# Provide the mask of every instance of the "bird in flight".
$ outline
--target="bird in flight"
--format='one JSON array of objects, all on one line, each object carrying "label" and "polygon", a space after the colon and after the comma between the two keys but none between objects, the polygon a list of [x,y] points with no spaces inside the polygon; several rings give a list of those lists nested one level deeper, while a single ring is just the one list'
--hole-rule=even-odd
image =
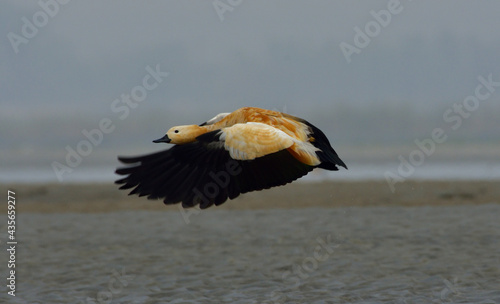
[{"label": "bird in flight", "polygon": [[146,155],[134,157],[117,157],[120,161],[129,166],[116,169],[116,174],[125,176],[115,182],[121,185],[120,189],[133,189],[129,195],[135,194],[152,199],[162,199],[166,205],[180,203],[186,208],[198,205],[203,209],[224,203],[228,198],[233,199],[241,194],[287,184],[305,175],[316,167],[337,172],[338,166],[347,167],[334,150],[324,133],[306,120],[280,112],[251,107],[243,107],[231,113],[222,113],[199,125],[176,126],[169,129],[163,138],[152,141],[156,143],[169,143],[175,145],[169,149]]}]

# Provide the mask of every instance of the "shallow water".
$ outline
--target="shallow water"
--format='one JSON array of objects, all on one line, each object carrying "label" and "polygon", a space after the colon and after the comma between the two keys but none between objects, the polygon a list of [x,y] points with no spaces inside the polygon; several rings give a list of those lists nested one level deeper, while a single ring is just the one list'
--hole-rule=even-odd
[{"label": "shallow water", "polygon": [[[3,168],[0,172],[0,183],[55,183],[59,182],[72,183],[94,183],[98,182],[107,183],[112,182],[120,177],[114,173],[116,167],[121,165],[115,163],[101,166],[84,166],[77,168],[70,174],[66,174],[60,182],[53,170],[44,163],[42,167],[24,167],[20,166],[8,168]],[[500,161],[496,159],[494,160],[452,161],[447,162],[443,161],[428,162],[418,168],[411,174],[410,178],[420,180],[500,180]],[[399,169],[399,162],[389,161],[383,162],[350,162],[348,171],[342,169],[339,171],[333,171],[317,170],[299,179],[299,181],[310,182],[329,180],[344,180],[348,181],[371,180],[386,180],[386,173],[389,172],[403,176],[406,176],[407,168]]]},{"label": "shallow water", "polygon": [[[185,214],[178,212],[122,212],[95,214],[21,214],[17,226],[18,249],[17,262],[17,295],[14,299],[2,293],[0,302],[11,303],[500,303],[500,204],[478,206],[424,207],[398,207],[228,211],[222,210]],[[1,250],[1,261],[7,261],[6,251]],[[5,267],[1,267],[2,276],[6,276]]]}]

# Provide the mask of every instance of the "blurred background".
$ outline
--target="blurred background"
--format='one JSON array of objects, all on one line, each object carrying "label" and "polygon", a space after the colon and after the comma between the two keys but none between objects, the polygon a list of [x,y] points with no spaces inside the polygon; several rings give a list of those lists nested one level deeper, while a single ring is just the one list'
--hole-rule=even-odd
[{"label": "blurred background", "polygon": [[[447,139],[442,143],[435,143],[435,149],[421,160],[416,158],[411,178],[461,178],[500,179],[500,83],[500,36],[499,1],[442,1],[248,1],[243,0],[187,1],[1,1],[0,6],[0,139],[0,182],[46,182],[113,181],[118,156],[152,152],[168,146],[151,143],[173,125],[201,123],[221,112],[229,112],[244,106],[254,106],[281,111],[307,119],[325,132],[349,169],[329,175],[318,173],[308,178],[387,179],[387,172],[398,173],[403,159],[409,160],[412,152],[420,149],[414,141],[430,139],[434,129],[441,128]],[[474,98],[481,84],[480,94],[489,96],[475,103]],[[93,143],[85,134],[93,134]]]}]

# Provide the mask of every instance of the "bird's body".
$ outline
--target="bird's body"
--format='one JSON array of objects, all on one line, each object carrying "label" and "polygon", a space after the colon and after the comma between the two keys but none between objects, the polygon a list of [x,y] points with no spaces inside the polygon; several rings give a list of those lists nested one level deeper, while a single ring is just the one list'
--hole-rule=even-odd
[{"label": "bird's body", "polygon": [[293,181],[317,167],[329,170],[338,170],[338,166],[346,167],[332,147],[323,132],[305,120],[280,112],[251,107],[245,107],[230,113],[222,113],[199,125],[176,126],[170,129],[163,138],[155,141],[176,144],[171,149],[144,156],[128,158],[120,157],[120,162],[137,165],[118,169],[115,173],[128,176],[117,181],[118,184],[123,184],[120,189],[136,188],[129,194],[136,194],[153,199],[163,198],[166,205],[182,202],[183,207],[191,207],[199,204],[202,209],[214,204],[218,205],[243,193],[283,185]]}]

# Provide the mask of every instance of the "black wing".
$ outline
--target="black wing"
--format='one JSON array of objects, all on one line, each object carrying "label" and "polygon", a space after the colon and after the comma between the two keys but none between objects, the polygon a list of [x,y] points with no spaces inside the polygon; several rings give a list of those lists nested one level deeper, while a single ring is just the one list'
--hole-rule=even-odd
[{"label": "black wing", "polygon": [[170,149],[143,156],[133,157],[119,157],[120,162],[132,166],[117,169],[115,173],[126,176],[115,183],[123,185],[119,189],[126,189],[135,188],[129,193],[146,196],[150,199],[163,199],[165,204],[173,204],[181,202],[183,207],[192,207],[199,204],[202,209],[215,205],[220,205],[228,199],[233,199],[243,193],[287,184],[309,173],[314,167],[302,163],[294,158],[286,149],[252,160],[236,160],[232,159],[221,143],[213,140],[217,132],[211,132],[201,136],[200,141],[182,145],[176,145]]}]

